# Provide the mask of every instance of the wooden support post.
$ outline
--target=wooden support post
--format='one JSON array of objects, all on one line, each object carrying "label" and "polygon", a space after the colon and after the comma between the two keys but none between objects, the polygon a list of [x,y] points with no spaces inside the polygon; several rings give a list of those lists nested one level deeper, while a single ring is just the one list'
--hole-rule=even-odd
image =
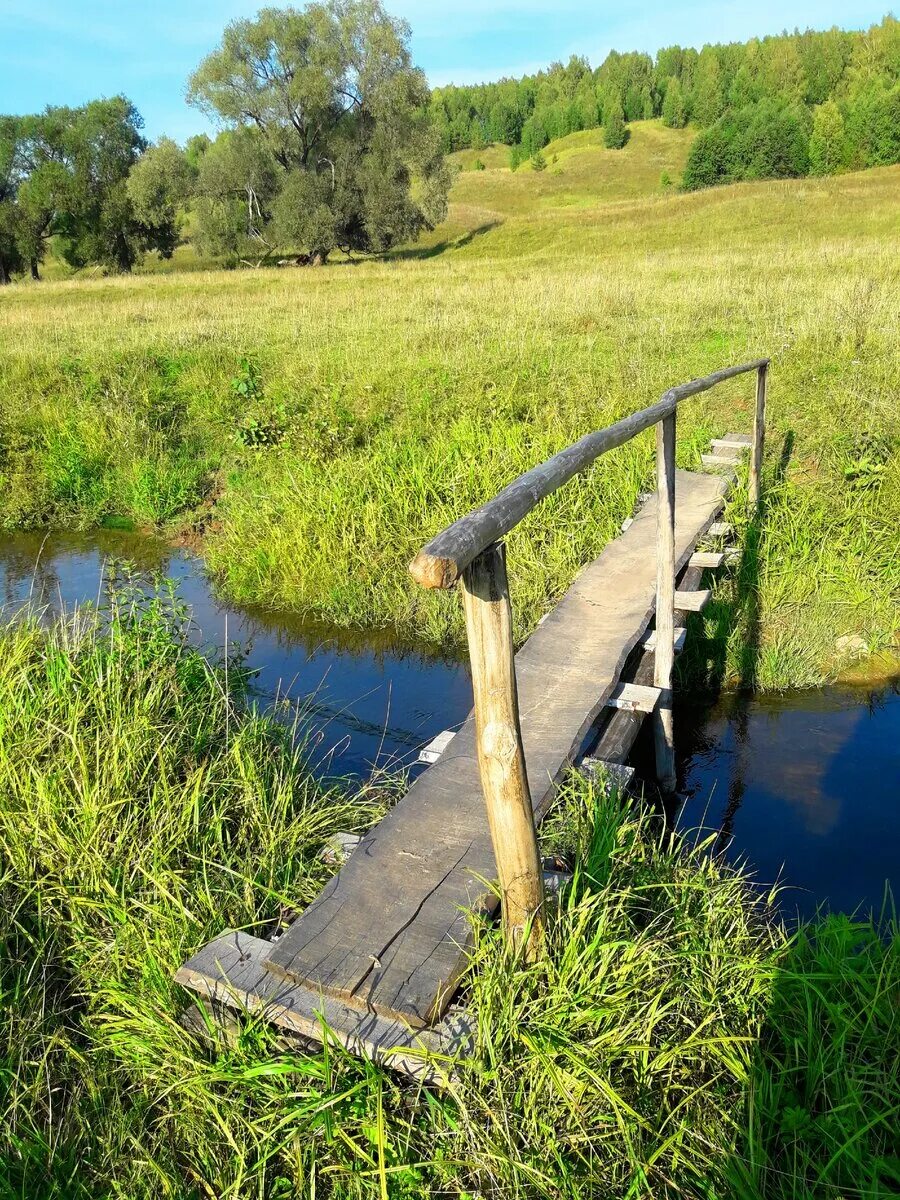
[{"label": "wooden support post", "polygon": [[675,558],[675,463],[676,417],[674,412],[657,424],[657,475],[658,497],[656,632],[654,682],[661,694],[653,716],[657,774],[659,785],[664,792],[674,792],[676,784],[672,697],[672,675],[674,656]]},{"label": "wooden support post", "polygon": [[533,961],[540,952],[544,926],[544,895],[542,869],[521,736],[512,631],[512,619],[504,546],[495,542],[479,554],[462,572],[462,590],[472,671],[478,762],[501,889],[505,933],[514,945],[520,945],[530,924],[530,932],[525,949],[526,958]]},{"label": "wooden support post", "polygon": [[755,508],[759,505],[761,492],[760,485],[764,448],[765,430],[767,377],[768,364],[764,363],[758,367],[757,374],[756,403],[753,432],[753,437],[748,488],[750,505]]}]

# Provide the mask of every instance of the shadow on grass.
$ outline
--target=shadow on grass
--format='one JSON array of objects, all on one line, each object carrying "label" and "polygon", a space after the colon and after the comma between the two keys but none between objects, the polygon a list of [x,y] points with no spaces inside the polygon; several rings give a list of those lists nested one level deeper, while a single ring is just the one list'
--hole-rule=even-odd
[{"label": "shadow on grass", "polygon": [[385,261],[412,260],[424,260],[436,257],[446,252],[462,249],[501,225],[502,221],[497,220],[486,223],[453,239],[446,239],[431,246],[419,247],[414,246],[391,252],[385,256]]},{"label": "shadow on grass", "polygon": [[753,1055],[736,1151],[726,1170],[733,1200],[824,1200],[854,1197],[883,1200],[900,1195],[900,1161],[896,1137],[900,1124],[900,1025],[895,1010],[900,982],[900,933],[889,894],[881,920],[856,920],[838,913],[799,930],[774,978],[767,1016]]}]

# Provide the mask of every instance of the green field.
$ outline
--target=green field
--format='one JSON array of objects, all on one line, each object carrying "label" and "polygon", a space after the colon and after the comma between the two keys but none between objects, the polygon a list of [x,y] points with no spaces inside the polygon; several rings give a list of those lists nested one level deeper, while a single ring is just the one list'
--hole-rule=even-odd
[{"label": "green field", "polygon": [[[29,620],[0,628],[0,1197],[75,1200],[505,1197],[751,1200],[885,1199],[896,1193],[899,943],[896,923],[832,917],[791,934],[746,877],[700,849],[677,843],[583,781],[567,785],[542,830],[545,852],[568,851],[581,866],[550,920],[546,956],[532,967],[508,957],[495,930],[483,930],[465,983],[477,1044],[444,1091],[420,1089],[331,1045],[316,1055],[283,1049],[262,1020],[206,1044],[177,1023],[186,998],[171,976],[191,952],[228,925],[267,935],[288,912],[312,899],[328,874],[319,852],[334,831],[367,828],[402,789],[402,779],[351,788],[316,783],[287,730],[246,709],[242,675],[191,650],[182,613],[165,594],[149,601],[114,593],[100,622],[83,613],[48,626]],[[0,290],[0,524],[7,528],[123,525],[159,529],[198,548],[229,596],[460,648],[462,623],[455,597],[417,592],[405,565],[428,536],[573,439],[653,401],[669,385],[767,353],[772,359],[765,509],[750,525],[739,494],[730,511],[746,549],[740,567],[720,581],[685,670],[762,688],[817,684],[842,671],[884,669],[897,645],[899,495],[896,313],[900,168],[682,194],[660,183],[681,170],[691,134],[641,122],[623,151],[603,150],[595,130],[548,146],[546,171],[508,170],[505,148],[462,153],[448,221],[420,244],[384,258],[302,270],[214,271],[181,246],[173,263],[126,278],[59,279]],[[522,637],[617,530],[654,474],[648,433],[542,504],[509,540],[518,635]],[[685,404],[679,414],[679,461],[695,466],[711,435],[751,428],[752,382],[740,379]]]},{"label": "green field", "polygon": [[[234,598],[297,609],[341,624],[390,626],[405,634],[459,643],[461,615],[450,597],[419,594],[404,573],[407,560],[429,536],[522,471],[588,431],[654,400],[665,387],[751,357],[772,355],[767,507],[749,568],[720,587],[711,662],[730,677],[766,687],[815,684],[846,667],[837,639],[861,637],[874,655],[895,644],[898,573],[895,532],[900,520],[896,398],[900,374],[895,335],[900,168],[823,179],[747,184],[687,195],[662,191],[658,167],[684,158],[686,135],[649,121],[620,153],[601,149],[590,132],[548,147],[548,169],[464,171],[456,181],[448,224],[428,243],[379,261],[337,262],[319,270],[206,271],[58,282],[10,288],[0,295],[2,418],[0,425],[0,518],[5,526],[89,526],[115,517],[197,538],[220,585]],[[523,635],[616,529],[652,476],[651,442],[646,434],[543,505],[509,540],[519,631]],[[751,385],[744,380],[683,406],[678,457],[692,464],[710,436],[750,426]],[[758,636],[750,670],[742,628],[750,594]]]}]

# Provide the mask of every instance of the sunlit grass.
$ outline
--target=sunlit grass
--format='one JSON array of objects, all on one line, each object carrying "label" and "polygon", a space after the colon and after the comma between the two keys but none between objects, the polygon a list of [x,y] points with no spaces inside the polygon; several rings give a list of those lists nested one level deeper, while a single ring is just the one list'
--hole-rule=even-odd
[{"label": "sunlit grass", "polygon": [[201,1039],[178,1022],[191,998],[171,981],[174,970],[207,939],[233,926],[266,936],[280,918],[309,902],[328,874],[318,854],[332,832],[373,823],[390,800],[392,788],[332,789],[311,779],[289,731],[242,708],[240,660],[210,665],[188,642],[183,617],[166,593],[143,601],[120,591],[98,622],[88,614],[44,626],[27,619],[0,631],[0,1191],[3,1197],[239,1198],[513,1196],[577,1200],[596,1197],[888,1197],[897,1181],[891,1138],[896,1123],[900,934],[840,918],[792,937],[743,873],[676,839],[583,780],[570,783],[546,827],[546,850],[566,849],[579,865],[551,914],[545,958],[530,966],[506,956],[495,928],[479,927],[463,996],[477,1028],[473,1048],[444,1069],[446,1088],[430,1090],[348,1055],[335,1044],[310,1054],[285,1049],[262,1018]]},{"label": "sunlit grass", "polygon": [[[428,245],[383,261],[331,265],[319,271],[200,272],[10,288],[0,295],[0,520],[7,526],[89,526],[109,515],[203,533],[208,564],[232,598],[293,608],[343,624],[394,626],[437,640],[461,640],[461,617],[451,597],[422,596],[406,576],[405,563],[428,537],[522,471],[587,431],[648,403],[674,383],[762,354],[772,355],[767,476],[773,494],[755,544],[756,575],[742,577],[741,610],[753,592],[756,685],[770,688],[818,682],[844,667],[846,638],[876,654],[895,643],[898,567],[891,534],[900,522],[895,296],[897,288],[896,167],[827,179],[748,184],[688,195],[661,193],[604,204],[598,190],[609,154],[578,145],[559,149],[559,162],[581,161],[578,204],[551,201],[533,172],[521,175],[530,206],[481,210],[472,198],[488,200],[490,170],[461,175],[450,223]],[[647,434],[537,510],[509,542],[520,637],[629,515],[636,493],[652,479],[652,448]],[[691,466],[708,436],[751,427],[752,383],[743,380],[685,404],[679,419],[680,461]],[[744,679],[742,634],[735,634],[734,583],[726,579],[720,597],[728,617],[726,675]],[[231,389],[246,355],[257,362],[262,388],[250,401]],[[650,122],[633,140],[644,166],[670,132]],[[275,429],[277,444],[258,449],[246,444],[248,423]]]}]

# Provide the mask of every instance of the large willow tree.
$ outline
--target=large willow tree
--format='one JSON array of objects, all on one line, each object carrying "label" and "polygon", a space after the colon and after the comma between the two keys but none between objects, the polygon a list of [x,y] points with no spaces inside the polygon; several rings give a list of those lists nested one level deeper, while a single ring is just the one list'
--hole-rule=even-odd
[{"label": "large willow tree", "polygon": [[255,19],[237,20],[226,28],[220,48],[206,58],[189,81],[187,98],[223,125],[223,133],[200,159],[196,192],[201,238],[208,250],[262,258],[277,251],[305,252],[312,262],[323,262],[332,250],[382,251],[401,241],[413,240],[444,217],[450,176],[427,115],[428,91],[423,73],[410,62],[408,25],[390,17],[377,0],[332,0],[298,9],[263,9]]}]

